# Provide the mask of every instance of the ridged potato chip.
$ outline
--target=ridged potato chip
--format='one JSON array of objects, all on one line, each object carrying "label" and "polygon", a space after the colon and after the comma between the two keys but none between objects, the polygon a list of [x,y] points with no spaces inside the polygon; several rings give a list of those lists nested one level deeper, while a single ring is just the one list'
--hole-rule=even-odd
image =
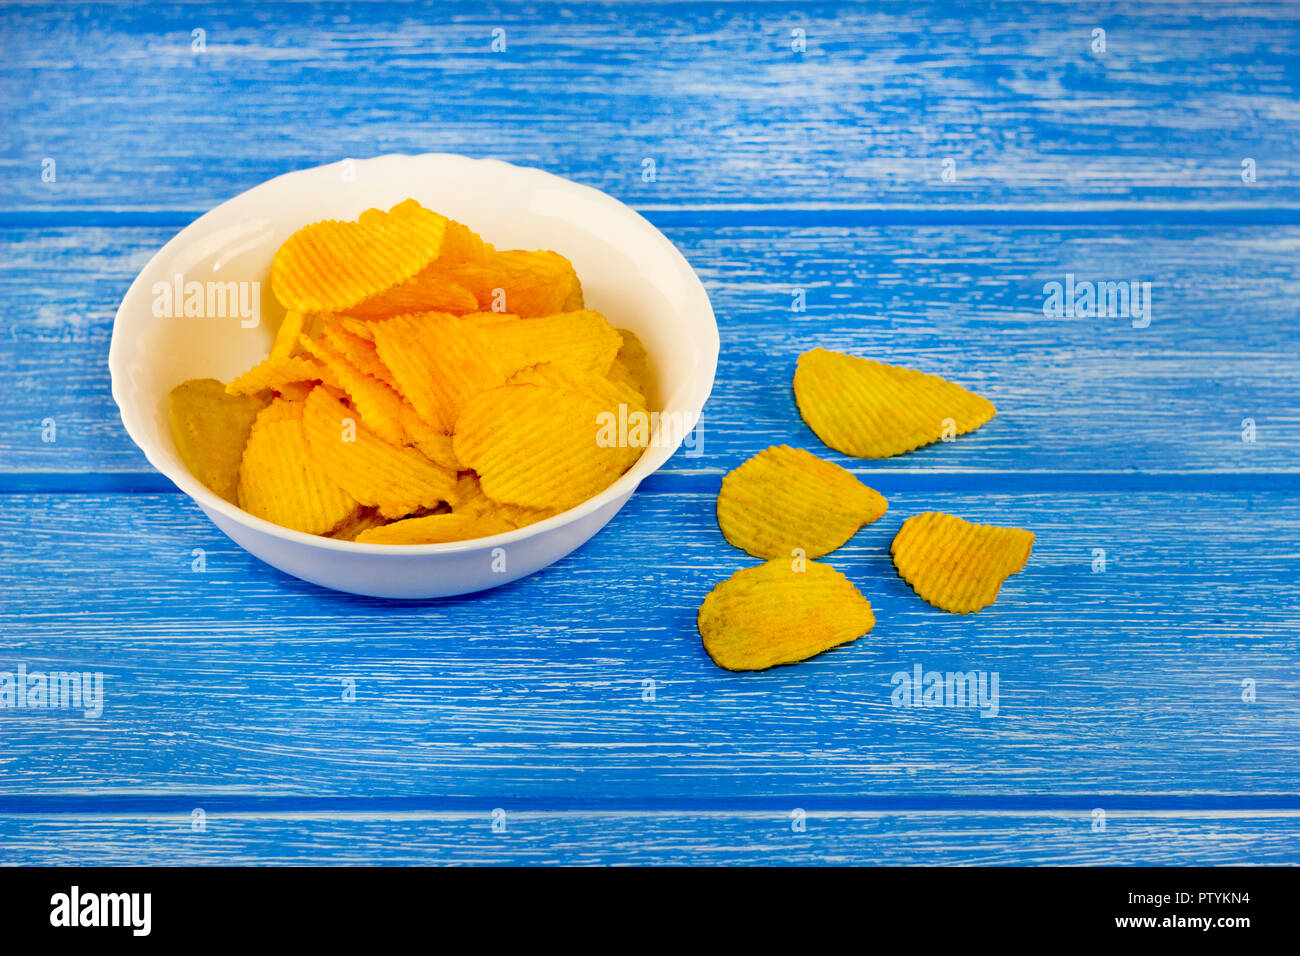
[{"label": "ridged potato chip", "polygon": [[599,312],[588,309],[526,319],[511,314],[479,313],[468,315],[464,319],[486,334],[500,358],[503,370],[507,376],[529,366],[544,362],[604,376],[608,372],[622,344],[622,338]]},{"label": "ridged potato chip", "polygon": [[399,445],[404,443],[406,434],[402,423],[401,413],[404,403],[400,395],[386,384],[360,371],[345,358],[319,342],[315,342],[302,336],[301,346],[328,369],[342,391],[346,392],[361,418],[368,427],[389,443]]},{"label": "ridged potato chip", "polygon": [[484,493],[495,501],[535,508],[567,509],[606,488],[640,456],[642,449],[602,444],[598,439],[601,402],[578,392],[532,385],[507,385],[481,394],[467,404],[456,424],[452,446],[458,459],[478,474]]},{"label": "ridged potato chip", "polygon": [[231,395],[252,395],[269,390],[279,390],[290,383],[319,381],[340,388],[340,383],[327,367],[307,356],[292,356],[288,357],[269,357],[231,381],[224,389]]},{"label": "ridged potato chip", "polygon": [[170,430],[179,455],[192,474],[208,488],[231,503],[237,503],[239,467],[253,422],[266,403],[253,397],[228,395],[223,383],[213,379],[187,380],[169,393]]},{"label": "ridged potato chip", "polygon": [[524,368],[510,376],[507,384],[531,384],[582,392],[599,401],[603,409],[617,415],[621,406],[626,406],[627,414],[646,411],[645,398],[630,385],[616,382],[593,373],[559,365],[551,362],[544,362]]},{"label": "ridged potato chip", "polygon": [[890,546],[897,572],[918,595],[935,607],[954,613],[965,614],[976,612],[994,602],[1005,579],[1023,569],[1030,555],[1035,535],[1028,530],[976,524],[955,516],[939,512],[928,512],[906,519]]},{"label": "ridged potato chip", "polygon": [[495,502],[484,494],[477,477],[472,471],[466,471],[458,480],[454,496],[450,501],[453,512],[493,517],[504,521],[514,528],[524,527],[560,513],[555,508],[531,508]]},{"label": "ridged potato chip", "polygon": [[476,311],[478,307],[477,299],[469,290],[451,280],[440,260],[412,277],[348,309],[347,314],[352,317],[367,320],[377,320],[405,314],[430,311],[463,314]]},{"label": "ridged potato chip", "polygon": [[622,344],[608,373],[609,379],[629,385],[644,396],[646,408],[657,408],[657,398],[647,352],[644,345],[636,334],[627,329],[616,329],[622,340]]},{"label": "ridged potato chip", "polygon": [[279,525],[310,534],[324,535],[354,514],[357,502],[326,474],[313,458],[304,432],[303,403],[277,399],[259,414],[252,427],[240,467],[238,503],[245,511]]},{"label": "ridged potato chip", "polygon": [[413,448],[387,442],[355,417],[347,406],[323,387],[318,387],[307,397],[303,422],[312,458],[328,476],[360,503],[376,507],[387,518],[402,518],[424,508],[432,508],[453,495],[457,474],[434,463]]},{"label": "ridged potato chip", "polygon": [[328,536],[340,540],[355,540],[359,533],[391,523],[376,508],[364,506],[358,504],[353,513],[330,532]]},{"label": "ridged potato chip", "polygon": [[499,357],[486,335],[472,324],[456,316],[442,313],[422,313],[397,317],[374,324],[373,331],[379,356],[396,378],[400,392],[426,423],[445,433],[451,434],[464,405],[478,394],[504,384],[505,376]]},{"label": "ridged potato chip", "polygon": [[495,251],[492,245],[486,242],[476,233],[465,225],[449,218],[447,232],[439,258],[441,262],[454,263],[471,262],[475,263],[488,262]]},{"label": "ridged potato chip", "polygon": [[379,357],[372,337],[361,337],[337,321],[328,321],[323,326],[321,334],[322,340],[337,354],[343,357],[358,370],[384,383],[393,389],[397,388],[396,379]]},{"label": "ridged potato chip", "polygon": [[285,315],[276,333],[268,358],[273,359],[285,359],[291,357],[297,349],[299,335],[303,333],[306,322],[306,317],[303,313],[290,310]]},{"label": "ridged potato chip", "polygon": [[447,231],[446,218],[416,205],[400,204],[387,214],[375,210],[367,213],[364,222],[321,221],[304,227],[288,238],[274,256],[271,272],[272,289],[277,299],[289,310],[315,312],[342,312],[416,275],[438,257]]},{"label": "ridged potato chip", "polygon": [[455,456],[450,435],[442,432],[424,422],[409,403],[404,403],[401,410],[401,421],[405,434],[404,444],[413,445],[432,461],[452,471],[459,472],[465,470],[463,466]]},{"label": "ridged potato chip", "polygon": [[723,534],[731,544],[759,558],[791,557],[795,549],[801,549],[807,558],[821,557],[844,544],[864,525],[879,519],[887,510],[886,499],[840,466],[789,446],[773,446],[751,458],[725,476],[717,500],[717,518]]},{"label": "ridged potato chip", "polygon": [[571,263],[564,257],[552,251],[507,250],[490,252],[485,260],[436,267],[446,280],[466,289],[475,297],[479,310],[486,312],[508,313],[524,317],[541,316],[582,309],[584,305],[581,285]]},{"label": "ridged potato chip", "polygon": [[776,559],[759,566],[743,569],[713,588],[699,609],[697,623],[707,653],[718,666],[731,671],[752,671],[800,661],[859,638],[869,632],[876,622],[869,602],[843,574],[828,565],[805,561],[797,571],[789,559]]},{"label": "ridged potato chip", "polygon": [[445,543],[486,537],[514,530],[512,526],[501,520],[490,516],[468,515],[447,513],[420,517],[408,518],[362,532],[355,538],[359,543],[412,545]]},{"label": "ridged potato chip", "polygon": [[794,392],[802,418],[825,444],[845,454],[865,458],[883,458],[907,452],[941,439],[945,434],[958,435],[972,431],[993,418],[997,411],[990,401],[936,375],[817,348],[800,356],[794,378]]}]

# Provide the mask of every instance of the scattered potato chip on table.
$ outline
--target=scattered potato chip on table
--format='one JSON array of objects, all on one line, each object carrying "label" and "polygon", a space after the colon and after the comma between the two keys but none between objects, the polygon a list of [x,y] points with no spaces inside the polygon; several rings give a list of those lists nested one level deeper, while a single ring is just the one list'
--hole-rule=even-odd
[{"label": "scattered potato chip on table", "polygon": [[717,501],[717,518],[722,533],[731,544],[759,558],[790,557],[796,548],[809,558],[821,557],[844,544],[864,525],[879,519],[887,510],[887,500],[843,468],[800,449],[776,445],[752,457],[724,477]]},{"label": "scattered potato chip on table", "polygon": [[965,434],[988,422],[997,412],[991,402],[946,379],[912,369],[817,348],[800,355],[794,377],[794,395],[802,418],[824,443],[843,454],[866,458],[884,458],[904,453],[950,436]]},{"label": "scattered potato chip on table", "polygon": [[776,559],[755,567],[743,569],[713,588],[699,609],[697,623],[707,653],[718,666],[731,671],[752,671],[800,661],[854,640],[870,632],[875,622],[870,603],[845,575],[830,566],[809,561],[796,564],[788,559]]},{"label": "scattered potato chip on table", "polygon": [[953,613],[964,614],[976,612],[994,602],[1005,579],[1022,570],[1029,558],[1035,537],[1029,530],[975,524],[956,516],[939,512],[928,512],[907,518],[891,544],[891,553],[899,574],[919,596],[934,606]]}]

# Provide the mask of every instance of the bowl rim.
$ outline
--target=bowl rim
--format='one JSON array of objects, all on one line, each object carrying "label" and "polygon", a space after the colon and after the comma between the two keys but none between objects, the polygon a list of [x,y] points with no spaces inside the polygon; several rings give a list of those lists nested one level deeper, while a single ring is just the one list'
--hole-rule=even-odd
[{"label": "bowl rim", "polygon": [[[212,517],[212,511],[253,531],[290,542],[350,554],[427,556],[468,552],[515,543],[581,520],[619,499],[627,499],[645,479],[662,467],[676,452],[687,434],[697,425],[715,384],[720,341],[716,318],[704,284],[683,254],[656,226],[630,206],[603,191],[535,167],[523,166],[491,157],[471,157],[453,153],[431,152],[427,153],[387,153],[363,159],[350,158],[278,174],[217,204],[179,231],[151,256],[127,289],[115,313],[108,357],[112,396],[126,432],[148,462]],[[124,399],[127,375],[123,367],[125,347],[120,336],[127,303],[135,298],[155,264],[172,250],[203,232],[209,219],[228,204],[255,193],[269,191],[284,180],[353,162],[357,166],[386,162],[432,161],[484,164],[505,168],[510,175],[532,178],[582,193],[633,218],[648,230],[648,234],[685,268],[694,280],[710,335],[697,381],[707,379],[696,407],[683,411],[682,426],[673,444],[648,447],[631,468],[604,490],[567,510],[536,523],[491,536],[447,543],[414,545],[365,543],[314,535],[281,526],[247,512],[208,489],[182,464],[179,470],[164,466],[141,436],[142,427]]]}]

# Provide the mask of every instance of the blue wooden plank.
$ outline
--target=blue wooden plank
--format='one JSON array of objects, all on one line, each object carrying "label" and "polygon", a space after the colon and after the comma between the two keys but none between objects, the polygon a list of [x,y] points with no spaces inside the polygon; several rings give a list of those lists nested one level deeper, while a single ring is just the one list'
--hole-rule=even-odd
[{"label": "blue wooden plank", "polygon": [[[890,498],[890,512],[831,558],[871,599],[879,622],[869,638],[797,666],[749,676],[723,673],[704,654],[694,627],[696,607],[712,585],[753,560],[723,543],[712,515],[717,478],[699,478],[697,488],[638,494],[609,527],[579,552],[539,575],[481,596],[422,603],[387,602],[326,592],[263,567],[226,542],[181,495],[13,495],[0,515],[0,536],[20,549],[0,564],[0,670],[103,672],[106,704],[98,717],[57,709],[6,710],[0,797],[48,806],[100,798],[406,797],[442,801],[527,799],[534,806],[654,806],[667,799],[723,808],[749,798],[854,806],[860,801],[967,796],[991,808],[1028,796],[1058,807],[1108,798],[1193,798],[1197,806],[1241,809],[1240,800],[1300,802],[1300,688],[1294,664],[1300,640],[1300,499],[1293,491],[1054,490],[1048,475],[1036,490],[1001,491],[998,476],[918,483],[911,475],[882,474],[871,479]],[[1036,531],[1035,556],[993,607],[970,619],[948,615],[921,602],[893,572],[887,545],[905,516],[933,508]],[[999,716],[984,718],[970,708],[908,708],[892,699],[895,673],[926,669],[999,673]],[[195,548],[205,551],[206,572],[192,571]],[[1105,571],[1093,571],[1098,548],[1106,550]]]},{"label": "blue wooden plank", "polygon": [[[7,5],[0,9],[0,79],[6,139],[0,159],[4,209],[203,209],[278,173],[348,156],[434,151],[489,155],[550,169],[642,204],[744,199],[772,202],[1028,203],[1112,200],[1268,205],[1297,202],[1297,18],[1289,4],[1130,3],[1098,7],[1061,3],[971,8],[928,2],[747,4],[706,2],[623,4],[477,4],[265,3],[222,10],[177,4]],[[505,30],[505,51],[492,52],[493,30]],[[41,178],[45,160],[55,161],[56,181]],[[1242,181],[1246,160],[1255,162],[1255,182]],[[807,49],[795,51],[793,30],[802,30]],[[1105,52],[1093,49],[1098,28],[1105,30]],[[203,30],[203,52],[195,52],[194,30]]]},{"label": "blue wooden plank", "polygon": [[0,816],[0,863],[54,865],[363,865],[522,864],[545,865],[1028,865],[1294,865],[1300,862],[1300,820],[1295,812],[1106,812],[1103,830],[1091,807],[1063,813],[818,811],[792,807],[762,811],[542,812],[485,806],[468,812],[342,813],[192,813],[203,807],[182,807],[171,813]]},{"label": "blue wooden plank", "polygon": [[[1001,413],[990,425],[955,442],[876,464],[884,469],[952,469],[1014,472],[1047,470],[1268,472],[1295,469],[1300,429],[1300,315],[1300,283],[1294,269],[1300,229],[1292,227],[1147,227],[1118,234],[1104,228],[945,227],[781,228],[716,226],[671,228],[667,232],[700,271],[718,315],[723,345],[715,393],[706,410],[699,457],[677,456],[671,468],[725,470],[772,442],[820,445],[799,419],[789,385],[798,353],[817,344],[948,374],[993,398]],[[6,331],[0,339],[0,390],[10,398],[0,408],[0,473],[151,472],[122,429],[109,394],[106,355],[113,314],[128,283],[169,232],[156,229],[61,229],[0,232],[0,300],[6,305]],[[1096,280],[1152,282],[1151,325],[1133,329],[1131,319],[1045,319],[1043,287],[1068,275]],[[806,312],[791,312],[795,288],[806,294]],[[41,440],[45,419],[56,422],[55,443]],[[1243,420],[1255,422],[1254,442],[1243,441]]]}]

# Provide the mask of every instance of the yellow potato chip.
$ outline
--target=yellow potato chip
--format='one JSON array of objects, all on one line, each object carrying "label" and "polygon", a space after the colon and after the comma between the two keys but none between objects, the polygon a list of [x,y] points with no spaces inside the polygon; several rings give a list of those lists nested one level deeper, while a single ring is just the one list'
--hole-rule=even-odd
[{"label": "yellow potato chip", "polygon": [[373,328],[370,322],[343,315],[332,315],[327,317],[329,322],[338,326],[355,336],[372,343],[374,339]]},{"label": "yellow potato chip", "polygon": [[379,357],[372,338],[360,336],[336,321],[328,321],[322,326],[322,339],[335,353],[344,358],[355,368],[395,389],[398,385],[391,372]]},{"label": "yellow potato chip", "polygon": [[222,383],[214,379],[197,379],[184,382],[173,389],[169,396],[170,429],[179,456],[195,477],[216,494],[236,504],[239,469],[251,427],[265,403],[252,397],[228,395]]},{"label": "yellow potato chip", "polygon": [[536,251],[511,250],[491,252],[484,261],[438,264],[434,267],[446,280],[466,289],[474,296],[481,311],[513,314],[523,317],[533,317],[583,309],[584,303],[580,282],[570,262],[564,257],[552,251]]},{"label": "yellow potato chip", "polygon": [[532,384],[582,392],[599,401],[604,409],[618,416],[621,405],[626,408],[625,414],[646,410],[644,396],[627,384],[617,383],[596,374],[548,362],[543,362],[523,369],[510,376],[507,384]]},{"label": "yellow potato chip", "polygon": [[450,435],[442,432],[424,422],[409,403],[403,403],[401,410],[401,421],[405,436],[404,443],[413,445],[431,460],[454,472],[459,472],[465,469],[455,456]]},{"label": "yellow potato chip", "polygon": [[300,344],[328,369],[351,400],[365,424],[386,441],[393,444],[404,444],[405,434],[401,420],[402,398],[397,392],[382,382],[360,371],[344,358],[331,350],[322,343],[313,341],[303,336]]},{"label": "yellow potato chip", "polygon": [[360,533],[356,539],[359,543],[416,545],[452,542],[486,537],[515,530],[510,524],[490,516],[464,515],[451,513],[404,519]]},{"label": "yellow potato chip", "polygon": [[290,310],[285,315],[278,329],[268,357],[272,359],[285,359],[291,357],[294,353],[298,344],[298,336],[303,333],[306,316],[301,312]]},{"label": "yellow potato chip", "polygon": [[955,516],[939,512],[928,512],[906,519],[890,546],[897,571],[919,596],[934,606],[953,613],[966,614],[978,611],[994,602],[1005,579],[1023,569],[1030,555],[1035,535],[1028,530],[976,524]]},{"label": "yellow potato chip", "polygon": [[313,459],[327,475],[360,503],[377,507],[386,518],[402,518],[422,508],[432,508],[453,495],[457,474],[430,461],[416,449],[387,442],[362,422],[356,421],[348,407],[321,386],[311,392],[306,401],[303,423]]},{"label": "yellow potato chip", "polygon": [[458,317],[442,313],[418,313],[374,323],[373,330],[379,357],[392,372],[402,394],[426,423],[442,432],[451,434],[463,406],[477,394],[504,384],[505,376],[495,350],[485,334],[470,323]]},{"label": "yellow potato chip", "polygon": [[488,262],[495,251],[491,244],[487,243],[476,233],[463,224],[449,218],[446,236],[439,258],[442,262]]},{"label": "yellow potato chip", "polygon": [[718,666],[733,671],[752,671],[800,661],[864,636],[876,623],[869,602],[843,574],[827,565],[804,561],[796,567],[789,559],[776,559],[759,566],[743,569],[713,588],[699,609],[697,623],[707,653]]},{"label": "yellow potato chip", "polygon": [[800,356],[794,378],[794,393],[802,418],[825,444],[845,454],[867,458],[884,458],[910,451],[948,436],[971,432],[994,417],[996,410],[990,401],[936,375],[817,348]]},{"label": "yellow potato chip", "polygon": [[476,298],[469,290],[451,280],[439,260],[413,277],[347,309],[348,316],[366,320],[377,320],[405,314],[430,311],[463,314],[475,311],[478,307]]},{"label": "yellow potato chip", "polygon": [[373,211],[367,213],[365,223],[327,220],[307,225],[288,238],[274,256],[271,272],[272,291],[287,310],[318,312],[342,312],[417,274],[438,257],[447,229],[447,220],[438,213],[400,205],[387,215]]},{"label": "yellow potato chip", "polygon": [[567,509],[606,488],[640,456],[642,449],[617,446],[602,440],[600,423],[601,403],[586,395],[572,391],[532,385],[508,385],[482,393],[467,404],[457,422],[452,446],[458,459],[478,474],[484,493],[495,501],[535,508]]},{"label": "yellow potato chip", "polygon": [[273,393],[278,397],[297,403],[305,402],[306,398],[314,387],[320,383],[313,381],[295,381],[276,386]]},{"label": "yellow potato chip", "polygon": [[358,505],[352,514],[330,532],[327,536],[340,540],[354,540],[362,532],[388,524],[389,520],[382,515],[376,508]]},{"label": "yellow potato chip", "polygon": [[251,429],[239,473],[238,503],[245,511],[279,525],[310,534],[325,535],[353,514],[357,502],[325,474],[312,457],[304,431],[303,404],[280,399],[273,402],[258,416]]},{"label": "yellow potato chip", "polygon": [[759,558],[790,558],[797,548],[808,558],[820,557],[843,545],[864,525],[879,519],[888,508],[885,498],[839,466],[801,449],[775,445],[752,457],[724,477],[717,501],[717,518],[723,534],[731,544]]},{"label": "yellow potato chip", "polygon": [[340,382],[324,365],[307,356],[269,357],[231,381],[225,388],[229,395],[252,395],[270,389],[278,390],[290,383],[319,381],[339,388]]},{"label": "yellow potato chip", "polygon": [[653,375],[650,368],[649,357],[644,345],[635,333],[627,329],[616,329],[622,340],[622,344],[608,373],[609,379],[628,385],[645,397],[645,405],[648,409],[657,407],[657,397]]},{"label": "yellow potato chip", "polygon": [[500,357],[504,372],[509,375],[529,366],[544,362],[604,376],[608,372],[622,344],[622,338],[598,311],[580,310],[541,317],[525,318],[509,314],[477,313],[466,316],[465,320],[484,332]]},{"label": "yellow potato chip", "polygon": [[496,502],[484,495],[477,477],[472,471],[467,471],[458,478],[456,489],[450,503],[454,512],[496,517],[515,528],[524,527],[560,513],[554,508],[531,508]]}]

